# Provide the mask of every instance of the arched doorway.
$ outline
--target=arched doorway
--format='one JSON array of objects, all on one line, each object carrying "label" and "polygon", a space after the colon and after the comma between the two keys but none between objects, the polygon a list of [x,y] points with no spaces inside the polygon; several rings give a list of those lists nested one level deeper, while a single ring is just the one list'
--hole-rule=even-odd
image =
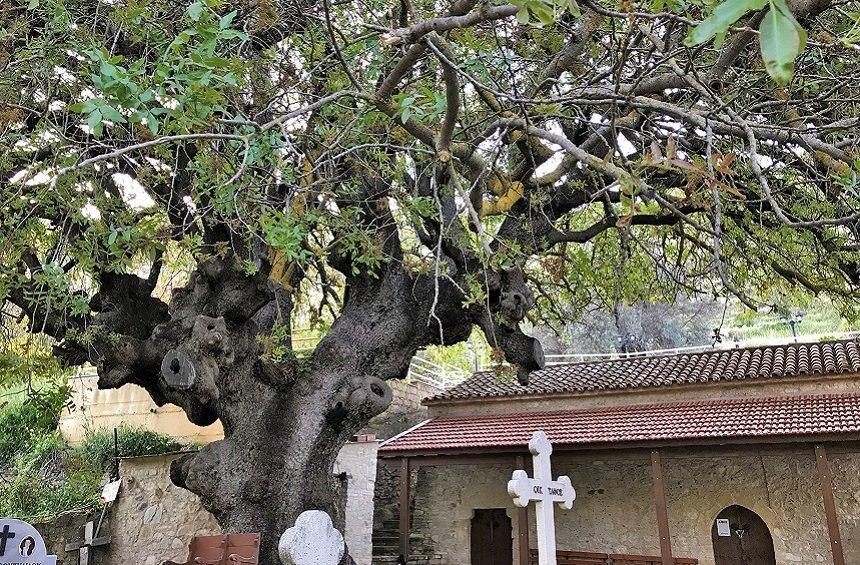
[{"label": "arched doorway", "polygon": [[765,522],[754,512],[742,506],[733,505],[720,512],[712,526],[712,539],[715,561],[715,565],[775,565],[775,555],[772,536]]}]

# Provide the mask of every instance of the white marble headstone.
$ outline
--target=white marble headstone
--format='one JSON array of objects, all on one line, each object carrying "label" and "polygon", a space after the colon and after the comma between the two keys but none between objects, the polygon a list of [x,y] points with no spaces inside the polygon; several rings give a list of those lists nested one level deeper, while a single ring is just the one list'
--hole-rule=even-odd
[{"label": "white marble headstone", "polygon": [[9,564],[56,565],[56,556],[48,555],[45,544],[42,537],[34,527],[20,520],[5,518],[0,518],[0,564]]},{"label": "white marble headstone", "polygon": [[286,530],[279,541],[279,554],[282,561],[285,565],[337,565],[343,557],[345,550],[343,534],[335,528],[329,515],[325,512],[317,510],[310,510],[302,513],[297,519],[294,526]]}]

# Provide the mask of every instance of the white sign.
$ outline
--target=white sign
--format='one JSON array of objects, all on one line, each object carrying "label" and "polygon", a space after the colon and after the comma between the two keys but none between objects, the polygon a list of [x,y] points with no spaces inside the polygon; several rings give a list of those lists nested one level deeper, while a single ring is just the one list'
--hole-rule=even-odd
[{"label": "white sign", "polygon": [[116,480],[118,481],[109,482],[104,485],[100,500],[101,504],[113,502],[117,499],[120,487],[122,480]]},{"label": "white sign", "polygon": [[515,506],[526,507],[531,501],[536,501],[537,538],[539,565],[557,565],[556,550],[554,512],[554,504],[558,503],[566,509],[572,509],[576,494],[568,476],[561,476],[554,482],[552,478],[550,456],[552,452],[552,446],[545,432],[535,431],[529,443],[529,449],[533,457],[534,478],[529,478],[525,470],[513,471],[512,480],[508,482],[508,492],[513,498]]},{"label": "white sign", "polygon": [[728,519],[716,519],[717,530],[718,536],[723,537],[731,537],[730,523]]},{"label": "white sign", "polygon": [[48,554],[42,537],[34,527],[20,520],[3,518],[0,521],[0,564],[17,565],[56,565],[57,557]]}]

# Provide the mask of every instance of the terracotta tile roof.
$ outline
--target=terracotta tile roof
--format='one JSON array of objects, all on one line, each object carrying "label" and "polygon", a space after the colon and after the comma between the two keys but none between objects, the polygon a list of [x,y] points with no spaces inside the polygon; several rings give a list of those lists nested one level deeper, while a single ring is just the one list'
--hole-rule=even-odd
[{"label": "terracotta tile roof", "polygon": [[526,446],[532,432],[542,428],[556,445],[579,446],[598,446],[609,444],[690,440],[845,434],[853,434],[860,440],[860,394],[851,394],[697,401],[546,412],[468,416],[448,416],[435,418],[382,444],[380,452],[429,452]]},{"label": "terracotta tile roof", "polygon": [[514,379],[501,379],[491,372],[477,373],[466,381],[428,399],[428,403],[479,398],[584,392],[588,391],[641,388],[725,381],[860,373],[860,345],[854,340],[836,341],[718,350],[697,353],[641,357],[550,366],[531,374],[529,385],[524,387]]}]

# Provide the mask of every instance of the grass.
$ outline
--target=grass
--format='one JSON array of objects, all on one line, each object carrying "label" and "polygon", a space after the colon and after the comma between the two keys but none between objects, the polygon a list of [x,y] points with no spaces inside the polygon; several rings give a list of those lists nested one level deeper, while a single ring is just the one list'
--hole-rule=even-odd
[{"label": "grass", "polygon": [[[792,336],[791,326],[781,321],[781,315],[774,313],[758,313],[747,310],[738,313],[728,319],[723,327],[723,335],[728,336],[738,335],[741,340],[788,338]],[[817,302],[804,309],[798,309],[803,315],[802,321],[796,326],[798,336],[813,335],[833,336],[847,332],[860,330],[860,326],[856,323],[850,323],[841,317],[836,307],[826,302]]]}]

